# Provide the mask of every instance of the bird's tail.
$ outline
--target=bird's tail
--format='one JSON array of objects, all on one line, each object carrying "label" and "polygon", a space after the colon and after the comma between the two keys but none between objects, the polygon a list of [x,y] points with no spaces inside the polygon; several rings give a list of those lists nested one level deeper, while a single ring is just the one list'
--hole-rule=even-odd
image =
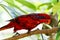
[{"label": "bird's tail", "polygon": [[10,24],[5,25],[5,26],[0,28],[0,31],[11,28],[13,27],[13,22],[8,23]]}]

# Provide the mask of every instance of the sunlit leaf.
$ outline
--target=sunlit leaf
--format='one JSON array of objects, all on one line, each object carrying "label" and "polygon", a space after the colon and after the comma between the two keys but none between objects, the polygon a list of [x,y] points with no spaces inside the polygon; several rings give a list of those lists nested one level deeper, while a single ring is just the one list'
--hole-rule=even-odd
[{"label": "sunlit leaf", "polygon": [[15,7],[24,13],[27,14],[27,12],[23,10],[18,6],[14,3],[14,0],[5,0],[5,2],[9,3],[7,4],[13,7]]},{"label": "sunlit leaf", "polygon": [[16,15],[15,12],[14,8],[12,8],[8,6],[4,5],[5,8],[10,12],[9,15],[11,15],[13,18],[18,16],[18,12]]},{"label": "sunlit leaf", "polygon": [[41,40],[40,34],[36,34],[37,39],[40,40]]},{"label": "sunlit leaf", "polygon": [[59,0],[51,0],[51,3],[56,4],[58,1]]},{"label": "sunlit leaf", "polygon": [[48,6],[47,10],[51,9],[53,6],[51,4],[49,5]]},{"label": "sunlit leaf", "polygon": [[59,2],[54,6],[53,7],[53,14],[54,14],[58,13],[58,20],[60,20],[60,2]]},{"label": "sunlit leaf", "polygon": [[31,9],[36,10],[36,9],[35,5],[27,1],[23,0],[15,0],[18,2],[26,6]]},{"label": "sunlit leaf", "polygon": [[57,13],[57,12],[60,8],[60,2],[58,2],[55,6],[54,4],[53,10],[53,14]]},{"label": "sunlit leaf", "polygon": [[40,4],[38,7],[38,9],[43,6],[45,5],[50,6],[52,4],[50,3],[42,3],[44,4]]},{"label": "sunlit leaf", "polygon": [[60,20],[60,8],[58,11],[58,20]]},{"label": "sunlit leaf", "polygon": [[16,6],[14,4],[14,0],[3,0],[6,2],[11,6]]}]

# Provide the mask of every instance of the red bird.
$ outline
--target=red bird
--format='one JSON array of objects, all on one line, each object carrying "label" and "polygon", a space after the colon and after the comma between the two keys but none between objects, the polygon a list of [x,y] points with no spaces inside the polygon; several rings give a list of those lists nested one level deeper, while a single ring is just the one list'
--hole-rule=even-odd
[{"label": "red bird", "polygon": [[31,14],[19,16],[13,19],[9,20],[10,22],[10,23],[1,28],[0,29],[1,30],[3,30],[14,27],[14,32],[16,32],[18,30],[25,29],[29,31],[37,26],[38,24],[43,23],[50,24],[51,20],[50,15],[43,13],[40,13],[36,14]]}]

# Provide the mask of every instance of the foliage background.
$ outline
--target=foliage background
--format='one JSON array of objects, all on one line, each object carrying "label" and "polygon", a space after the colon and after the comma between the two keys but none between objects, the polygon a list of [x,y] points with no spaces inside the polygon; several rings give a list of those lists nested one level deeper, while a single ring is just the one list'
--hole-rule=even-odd
[{"label": "foliage background", "polygon": [[[20,15],[26,15],[27,14],[35,12],[34,13],[38,13],[39,11],[41,14],[43,11],[44,13],[50,14],[51,12],[53,12],[53,15],[57,13],[58,14],[58,20],[60,20],[60,0],[0,0],[0,27],[2,27],[10,22],[6,22],[8,20],[12,19],[13,18],[17,17],[17,16],[20,16]],[[8,37],[11,37],[12,36],[15,34],[13,33],[13,28],[7,29],[7,30],[0,31],[0,39],[3,39]],[[36,35],[29,36],[30,37],[23,38],[19,40],[37,40],[37,38]],[[57,34],[56,40],[59,40],[59,35],[60,33],[59,32]],[[48,39],[45,39],[48,40]],[[60,25],[60,24],[59,24]],[[46,37],[47,38],[47,37]],[[33,38],[33,39],[32,38]]]}]

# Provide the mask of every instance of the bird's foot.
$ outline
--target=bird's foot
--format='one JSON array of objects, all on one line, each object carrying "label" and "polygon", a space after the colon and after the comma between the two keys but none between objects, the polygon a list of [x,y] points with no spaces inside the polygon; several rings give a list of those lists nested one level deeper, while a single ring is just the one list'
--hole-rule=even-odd
[{"label": "bird's foot", "polygon": [[17,32],[13,37],[20,35],[18,32]]}]

